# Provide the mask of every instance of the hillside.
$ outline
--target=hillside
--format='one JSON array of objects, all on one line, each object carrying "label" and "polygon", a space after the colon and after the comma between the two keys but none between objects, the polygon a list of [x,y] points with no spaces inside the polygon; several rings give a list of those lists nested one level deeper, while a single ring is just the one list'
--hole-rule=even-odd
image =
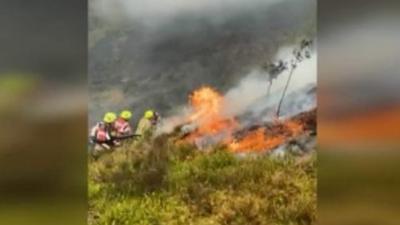
[{"label": "hillside", "polygon": [[105,155],[95,161],[91,161],[89,167],[89,224],[183,224],[295,224],[313,224],[316,219],[316,169],[314,154],[299,158],[295,158],[289,155],[284,158],[277,159],[262,155],[255,157],[239,158],[226,150],[223,146],[217,147],[205,152],[196,150],[195,146],[187,145],[174,145],[162,136],[151,143],[142,143],[138,145],[128,145],[114,153]]},{"label": "hillside", "polygon": [[[157,14],[151,14],[151,18],[127,18],[123,17],[123,13],[118,14],[121,20],[111,22],[95,13],[93,2],[90,13],[89,28],[89,87],[90,103],[89,108],[90,122],[111,108],[118,109],[125,107],[134,108],[138,113],[147,108],[154,108],[164,115],[169,114],[185,103],[186,96],[194,89],[202,85],[209,85],[215,87],[224,92],[233,87],[252,70],[261,68],[265,65],[272,62],[280,46],[293,43],[303,37],[315,35],[315,16],[316,4],[314,0],[301,0],[299,1],[278,1],[272,5],[269,1],[245,4],[241,4],[241,8],[230,8],[228,4],[223,9],[192,13],[180,11],[160,22]],[[141,114],[134,114],[136,120]]]}]

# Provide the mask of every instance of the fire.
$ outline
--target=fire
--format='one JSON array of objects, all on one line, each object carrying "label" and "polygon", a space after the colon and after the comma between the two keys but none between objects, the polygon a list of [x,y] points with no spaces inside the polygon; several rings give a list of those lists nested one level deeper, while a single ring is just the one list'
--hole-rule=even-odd
[{"label": "fire", "polygon": [[282,129],[276,134],[269,134],[266,130],[266,128],[260,128],[254,131],[249,132],[247,135],[239,140],[234,141],[228,145],[229,149],[234,152],[241,152],[260,151],[264,151],[273,149],[284,143],[289,139],[297,136],[301,134],[303,130],[303,126],[300,124],[292,121],[288,121],[283,124]]},{"label": "fire", "polygon": [[189,115],[188,119],[191,123],[195,123],[197,126],[197,130],[192,136],[214,135],[222,132],[229,133],[234,129],[236,125],[236,121],[223,115],[223,108],[224,100],[222,95],[212,88],[206,86],[194,91],[189,97],[190,103],[193,113]]},{"label": "fire", "polygon": [[231,151],[236,152],[263,151],[261,150],[272,149],[276,147],[284,142],[284,140],[283,136],[279,136],[275,137],[267,138],[265,132],[265,128],[261,128],[247,134],[244,138],[239,141],[235,141],[230,144],[228,146]]},{"label": "fire", "polygon": [[291,136],[297,136],[302,133],[303,129],[303,128],[302,124],[291,121],[287,121],[285,124],[285,125],[290,132],[291,132]]},{"label": "fire", "polygon": [[233,138],[234,131],[239,127],[239,123],[233,118],[229,117],[224,114],[224,98],[219,92],[212,88],[205,86],[194,91],[189,97],[189,101],[192,111],[190,115],[188,115],[187,120],[192,124],[196,125],[197,129],[194,130],[190,135],[186,136],[185,140],[197,143],[202,140],[208,140],[207,137],[218,137],[217,140],[220,143],[225,143],[230,151],[236,152],[264,151],[273,149],[284,143],[292,137],[300,135],[303,131],[303,127],[301,123],[292,121],[278,122],[273,129],[266,129],[269,127],[262,127],[254,131],[250,131],[243,137],[237,140]]},{"label": "fire", "polygon": [[191,122],[198,120],[202,120],[219,115],[221,111],[222,107],[223,97],[215,90],[210,87],[203,87],[194,91],[189,97],[190,104],[193,109],[194,113],[188,117]]}]

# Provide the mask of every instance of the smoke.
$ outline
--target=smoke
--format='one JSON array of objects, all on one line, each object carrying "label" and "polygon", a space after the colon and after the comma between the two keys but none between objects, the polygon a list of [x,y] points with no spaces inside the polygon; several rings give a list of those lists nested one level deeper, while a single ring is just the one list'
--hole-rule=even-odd
[{"label": "smoke", "polygon": [[[269,74],[261,70],[254,70],[249,74],[234,87],[225,94],[226,106],[226,113],[231,116],[239,116],[243,114],[250,113],[254,115],[258,115],[264,113],[271,115],[275,113],[276,108],[289,75],[290,69],[280,74],[273,82],[271,89],[271,94],[267,97]],[[317,58],[315,52],[312,52],[309,59],[302,61],[293,72],[291,83],[289,85],[288,92],[284,106],[283,115],[292,115],[309,109],[316,106],[315,92],[311,91],[316,87],[317,81]],[[296,46],[286,46],[279,49],[275,57],[276,61],[280,60],[289,61],[293,56],[293,51]],[[308,95],[310,90],[313,95]]]},{"label": "smoke", "polygon": [[[239,117],[241,121],[241,125],[244,126],[262,121],[272,120],[275,116],[276,108],[289,75],[289,70],[285,71],[275,79],[271,90],[271,94],[267,97],[268,82],[269,74],[261,69],[255,69],[244,77],[237,85],[227,91],[224,95],[223,115],[227,118]],[[288,93],[285,99],[282,109],[282,113],[283,117],[289,117],[316,107],[316,97],[317,73],[316,69],[317,65],[317,57],[315,52],[312,52],[309,59],[302,61],[294,70],[292,79],[288,89]],[[190,112],[190,106],[181,107],[182,110],[173,116],[166,118],[160,132],[170,132],[178,125],[184,123],[184,119]],[[283,46],[278,52],[275,57],[276,60],[281,60],[289,61],[293,56],[293,50],[296,46]],[[187,128],[192,130],[192,127]]]},{"label": "smoke", "polygon": [[[315,18],[316,0],[236,0],[174,1],[170,0],[158,1],[117,0],[113,1],[101,0],[91,0],[89,12],[89,88],[90,92],[89,119],[91,124],[107,111],[117,111],[127,107],[134,112],[134,123],[138,120],[144,110],[151,108],[159,112],[165,117],[175,114],[181,110],[178,106],[186,104],[188,93],[200,86],[207,85],[214,87],[224,93],[228,91],[248,74],[256,74],[261,65],[272,61],[280,46],[290,43],[299,36],[311,36],[315,34]],[[253,101],[254,96],[260,96],[263,92],[250,96],[248,102]]]},{"label": "smoke", "polygon": [[253,9],[255,7],[272,5],[280,2],[284,2],[286,0],[205,0],[199,1],[177,0],[148,0],[144,1],[136,0],[115,0],[111,1],[107,0],[92,0],[90,6],[92,8],[93,16],[100,18],[106,22],[111,23],[125,23],[121,20],[135,21],[139,21],[148,26],[162,25],[167,21],[174,19],[178,14],[188,14],[194,16],[208,14],[212,15],[211,20],[216,23],[220,22],[234,12]]},{"label": "smoke", "polygon": [[[312,51],[309,59],[306,59],[299,64],[294,71],[292,80],[290,84],[289,90],[294,91],[305,86],[309,84],[317,84],[317,59],[315,51],[313,45],[311,49]],[[275,56],[275,60],[283,59],[290,62],[293,57],[293,51],[297,46],[291,45],[293,46],[285,46],[281,48]],[[287,71],[278,76],[278,79],[274,80],[274,83],[272,87],[272,92],[276,92],[280,91],[284,86],[289,75],[289,71]]]},{"label": "smoke", "polygon": [[249,106],[253,104],[257,100],[267,95],[268,74],[259,70],[254,70],[242,80],[241,80],[237,86],[229,90],[225,95],[226,106],[225,107],[225,113],[230,116],[235,116],[241,114],[247,110],[248,110]]}]

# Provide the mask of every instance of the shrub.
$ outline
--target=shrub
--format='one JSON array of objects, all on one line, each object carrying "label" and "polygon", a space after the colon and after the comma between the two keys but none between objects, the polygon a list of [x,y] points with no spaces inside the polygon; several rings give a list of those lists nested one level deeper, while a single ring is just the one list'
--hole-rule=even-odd
[{"label": "shrub", "polygon": [[152,145],[141,144],[139,147],[134,144],[117,150],[111,154],[104,155],[96,161],[91,164],[89,171],[89,177],[96,182],[104,184],[110,188],[114,189],[114,192],[130,194],[134,194],[150,192],[155,190],[161,188],[166,176],[168,159],[167,161],[167,152],[164,152],[165,149]]},{"label": "shrub", "polygon": [[312,224],[316,219],[316,186],[315,157],[306,158],[300,160],[289,156],[282,159],[272,159],[267,156],[248,157],[240,158],[228,152],[222,147],[218,147],[208,152],[199,151],[193,145],[170,143],[167,138],[161,138],[148,143],[126,146],[120,150],[102,157],[96,161],[90,162],[89,171],[89,224],[189,224],[198,225],[231,224],[235,225],[244,224]]},{"label": "shrub", "polygon": [[92,222],[101,225],[124,225],[141,224],[145,225],[169,224],[184,225],[189,224],[190,214],[186,205],[176,197],[169,197],[159,194],[148,194],[150,195],[145,195],[139,198],[132,197],[128,198],[117,198],[102,205],[102,207],[98,210],[103,212],[100,216]]}]

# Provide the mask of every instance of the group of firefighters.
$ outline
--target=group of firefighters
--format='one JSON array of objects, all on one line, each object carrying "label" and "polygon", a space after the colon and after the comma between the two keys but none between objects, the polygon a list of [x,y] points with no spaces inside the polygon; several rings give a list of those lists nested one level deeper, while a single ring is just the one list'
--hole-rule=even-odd
[{"label": "group of firefighters", "polygon": [[153,110],[149,110],[145,111],[144,115],[140,120],[135,131],[133,131],[130,121],[132,117],[132,112],[128,110],[124,110],[118,115],[113,112],[109,112],[105,113],[102,121],[97,123],[91,130],[90,135],[90,141],[94,148],[93,147],[94,152],[97,152],[105,150],[110,150],[113,146],[117,146],[121,145],[121,140],[127,139],[135,137],[139,139],[142,139],[147,136],[151,135],[159,122],[160,118],[159,114]]}]

